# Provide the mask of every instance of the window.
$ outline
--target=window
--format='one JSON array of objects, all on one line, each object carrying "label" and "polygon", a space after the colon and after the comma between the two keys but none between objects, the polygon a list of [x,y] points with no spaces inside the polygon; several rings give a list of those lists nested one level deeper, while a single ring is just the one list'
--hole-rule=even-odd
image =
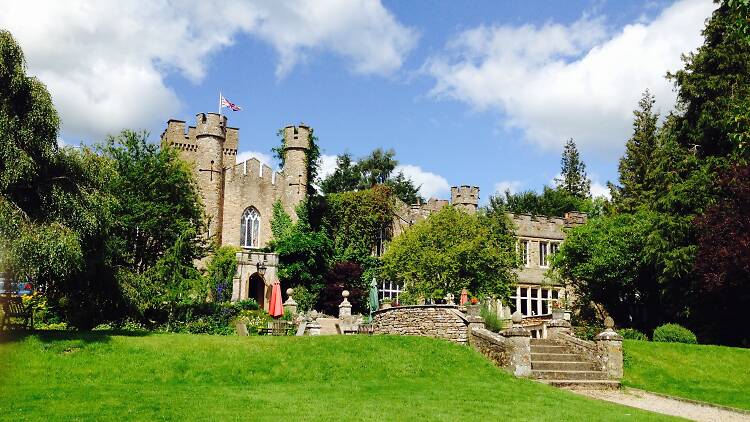
[{"label": "window", "polygon": [[560,244],[557,242],[551,242],[550,245],[550,253],[551,255],[557,253],[559,249]]},{"label": "window", "polygon": [[542,267],[547,267],[549,264],[548,256],[549,246],[549,242],[540,241],[539,244],[539,266]]},{"label": "window", "polygon": [[394,300],[397,302],[400,294],[402,291],[402,286],[396,282],[392,282],[384,281],[379,284],[378,295],[380,300],[386,299],[386,298]]},{"label": "window", "polygon": [[514,312],[518,308],[522,315],[527,317],[534,316],[545,315],[551,313],[551,304],[548,302],[556,300],[560,297],[561,290],[557,288],[550,288],[535,286],[517,286],[515,294],[511,296],[511,307]]},{"label": "window", "polygon": [[249,248],[259,248],[260,226],[260,215],[255,207],[248,207],[243,213],[241,220],[240,236],[241,234],[240,245]]},{"label": "window", "polygon": [[529,241],[527,240],[520,240],[519,243],[519,253],[522,260],[524,266],[528,267],[530,265],[529,246]]}]

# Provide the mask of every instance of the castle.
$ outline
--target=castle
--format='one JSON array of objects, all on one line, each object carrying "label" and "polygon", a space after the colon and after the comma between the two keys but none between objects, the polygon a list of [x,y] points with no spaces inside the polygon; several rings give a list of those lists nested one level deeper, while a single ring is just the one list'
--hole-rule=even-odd
[{"label": "castle", "polygon": [[[295,208],[306,198],[309,185],[307,159],[311,144],[312,128],[306,125],[288,126],[283,129],[284,168],[277,172],[253,158],[241,163],[236,162],[240,129],[227,126],[227,117],[216,113],[198,113],[195,125],[186,128],[186,121],[169,120],[161,138],[162,145],[177,149],[181,158],[192,164],[208,221],[207,236],[218,245],[232,245],[240,248],[237,273],[234,279],[232,300],[252,298],[267,309],[273,283],[278,281],[277,270],[278,256],[261,250],[272,240],[270,221],[274,204],[278,201],[292,218],[296,220]],[[572,214],[563,218],[552,218],[511,215],[517,229],[520,252],[524,260],[513,304],[528,316],[549,313],[548,301],[562,296],[561,286],[544,286],[544,273],[549,257],[564,238],[563,228],[585,221],[585,216]],[[426,203],[409,205],[399,202],[393,221],[393,236],[449,204],[466,212],[476,212],[479,204],[479,188],[474,186],[451,187],[451,201],[431,198]],[[381,298],[397,298],[400,292],[400,285],[382,280],[379,287]]]}]

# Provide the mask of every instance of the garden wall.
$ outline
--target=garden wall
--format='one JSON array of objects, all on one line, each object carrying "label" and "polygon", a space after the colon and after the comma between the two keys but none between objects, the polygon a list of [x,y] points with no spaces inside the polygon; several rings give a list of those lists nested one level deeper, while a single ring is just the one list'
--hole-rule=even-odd
[{"label": "garden wall", "polygon": [[373,313],[373,329],[376,334],[408,335],[436,337],[446,339],[461,344],[466,344],[468,340],[468,332],[469,322],[463,314],[455,305],[417,305],[413,306],[403,306],[378,310]]}]

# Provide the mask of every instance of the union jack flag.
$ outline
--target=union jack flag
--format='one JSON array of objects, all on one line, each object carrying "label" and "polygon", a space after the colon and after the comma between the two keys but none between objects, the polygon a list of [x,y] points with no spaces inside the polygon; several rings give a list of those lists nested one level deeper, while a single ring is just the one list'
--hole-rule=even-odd
[{"label": "union jack flag", "polygon": [[241,107],[240,107],[233,103],[229,101],[221,95],[221,106],[222,108],[227,107],[234,111],[242,111]]}]

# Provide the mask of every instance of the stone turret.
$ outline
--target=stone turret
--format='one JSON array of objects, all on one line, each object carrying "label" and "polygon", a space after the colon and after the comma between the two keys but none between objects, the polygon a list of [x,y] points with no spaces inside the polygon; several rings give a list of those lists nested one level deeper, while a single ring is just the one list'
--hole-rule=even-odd
[{"label": "stone turret", "polygon": [[199,152],[194,158],[197,171],[197,179],[202,195],[206,213],[209,219],[208,230],[208,235],[216,240],[217,244],[221,244],[221,237],[224,179],[224,145],[226,137],[226,117],[215,113],[198,113],[196,117],[195,138]]},{"label": "stone turret", "polygon": [[286,195],[290,204],[297,205],[306,198],[308,182],[308,176],[307,155],[310,148],[310,138],[312,134],[312,129],[308,126],[301,124],[298,126],[288,126],[284,128],[284,155],[285,153],[283,173],[287,184],[286,188]]},{"label": "stone turret", "polygon": [[473,213],[477,211],[479,199],[479,187],[463,185],[459,187],[455,186],[451,188],[451,204],[458,209],[471,213]]}]

